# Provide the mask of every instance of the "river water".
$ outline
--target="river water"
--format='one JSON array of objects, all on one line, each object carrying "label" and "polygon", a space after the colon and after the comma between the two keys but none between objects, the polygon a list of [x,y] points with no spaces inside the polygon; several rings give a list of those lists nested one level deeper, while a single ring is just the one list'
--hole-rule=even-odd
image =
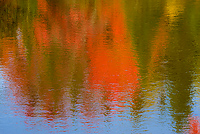
[{"label": "river water", "polygon": [[40,134],[59,133],[82,134],[90,133],[111,134],[134,134],[138,133],[167,134],[187,133],[186,134],[200,133],[200,27],[200,0],[194,0],[74,0],[8,0],[0,2],[0,124],[0,133],[5,134],[17,133],[22,134]]}]

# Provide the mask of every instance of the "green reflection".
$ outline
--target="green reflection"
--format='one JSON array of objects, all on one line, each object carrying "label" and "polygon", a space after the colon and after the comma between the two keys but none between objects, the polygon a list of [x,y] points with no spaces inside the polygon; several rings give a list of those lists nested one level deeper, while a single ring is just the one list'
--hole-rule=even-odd
[{"label": "green reflection", "polygon": [[[21,105],[26,105],[26,115],[31,117],[36,116],[42,116],[48,119],[55,119],[61,117],[77,116],[81,113],[81,118],[88,120],[102,115],[106,122],[113,121],[109,117],[113,116],[113,111],[122,112],[129,109],[132,116],[131,118],[137,129],[144,127],[140,125],[145,121],[143,114],[149,114],[149,107],[154,112],[158,109],[160,115],[165,116],[164,113],[170,111],[170,115],[173,119],[171,124],[177,133],[181,133],[188,122],[188,116],[191,115],[193,106],[192,103],[193,95],[192,86],[194,79],[193,75],[197,69],[199,64],[196,64],[199,53],[199,45],[200,41],[199,36],[199,10],[200,5],[199,1],[195,0],[188,1],[184,0],[145,0],[141,1],[135,0],[118,1],[82,0],[75,1],[71,0],[30,0],[26,1],[18,0],[11,1],[0,1],[0,60],[12,84],[13,92],[17,92],[15,95]],[[123,105],[123,102],[128,103],[128,106]]]},{"label": "green reflection", "polygon": [[[149,107],[157,105],[163,113],[165,111],[170,107],[172,117],[173,117],[175,124],[172,125],[175,129],[177,133],[181,132],[187,123],[187,116],[191,114],[193,93],[192,88],[192,83],[194,79],[193,75],[196,62],[196,58],[198,49],[199,36],[197,31],[200,26],[197,22],[199,21],[198,13],[199,1],[193,1],[167,0],[163,1],[159,0],[155,0],[151,1],[126,1],[126,5],[127,23],[138,53],[139,59],[140,72],[142,79],[141,83],[142,91],[145,97],[144,98],[145,102],[143,107]],[[167,99],[169,99],[169,105]]]},{"label": "green reflection", "polygon": [[20,8],[18,6],[16,1],[14,0],[13,2],[7,1],[1,1],[0,4],[1,8],[0,9],[0,19],[1,17],[0,24],[0,38],[6,37],[7,36],[11,37],[12,36],[16,36],[17,24],[18,26],[19,18],[19,14]]},{"label": "green reflection", "polygon": [[176,22],[179,26],[180,27],[174,27],[174,28],[171,33],[172,38],[173,37],[170,41],[168,53],[167,55],[168,59],[168,65],[167,63],[168,71],[168,77],[172,86],[169,89],[169,93],[170,103],[172,111],[171,112],[171,116],[174,118],[176,127],[176,131],[179,132],[183,129],[184,126],[187,122],[188,115],[190,115],[192,111],[191,112],[192,106],[192,100],[193,94],[192,87],[192,83],[194,79],[193,75],[196,61],[195,54],[196,49],[197,50],[198,46],[195,45],[193,41],[194,38],[191,36],[187,28],[187,23],[188,22],[182,21],[188,19],[184,17],[186,17],[186,13],[184,13],[182,17],[186,19],[181,19]]}]

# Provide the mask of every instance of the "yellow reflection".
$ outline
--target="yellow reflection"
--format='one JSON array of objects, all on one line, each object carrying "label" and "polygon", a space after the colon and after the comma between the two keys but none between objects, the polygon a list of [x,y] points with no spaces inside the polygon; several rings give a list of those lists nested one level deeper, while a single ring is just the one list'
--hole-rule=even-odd
[{"label": "yellow reflection", "polygon": [[151,57],[148,66],[148,82],[146,83],[149,83],[146,88],[148,89],[148,91],[145,96],[149,96],[151,99],[147,101],[146,106],[149,107],[157,104],[158,96],[161,95],[160,98],[164,97],[166,85],[167,85],[168,79],[165,75],[165,71],[166,73],[167,71],[165,66],[168,61],[165,58],[166,54],[167,54],[166,50],[167,50],[170,37],[170,31],[174,24],[180,16],[181,13],[183,13],[185,7],[185,3],[184,1],[176,0],[166,0],[166,5],[164,9],[164,13],[161,17],[157,27],[155,35],[151,42],[152,42],[151,53]]},{"label": "yellow reflection", "polygon": [[179,15],[180,14],[184,11],[185,5],[185,1],[181,0],[167,0],[166,3],[166,13],[169,18],[170,25],[171,24],[174,22],[178,19]]}]

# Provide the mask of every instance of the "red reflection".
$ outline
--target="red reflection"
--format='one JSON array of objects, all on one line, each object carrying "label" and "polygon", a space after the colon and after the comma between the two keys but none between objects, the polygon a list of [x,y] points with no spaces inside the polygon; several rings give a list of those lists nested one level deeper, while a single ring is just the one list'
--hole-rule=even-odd
[{"label": "red reflection", "polygon": [[[21,30],[19,27],[20,38],[8,38],[2,39],[1,43],[4,44],[3,48],[3,52],[2,63],[5,68],[4,72],[6,73],[7,77],[10,82],[10,86],[16,99],[16,105],[23,105],[23,110],[20,112],[24,112],[26,116],[34,117],[35,116],[39,116],[44,117],[50,121],[56,118],[60,117],[64,117],[70,114],[70,109],[69,105],[71,100],[67,99],[63,95],[65,91],[61,88],[65,88],[69,85],[66,84],[71,81],[70,80],[73,74],[73,67],[70,67],[74,64],[79,64],[83,70],[85,67],[83,52],[85,50],[81,44],[83,36],[80,27],[75,27],[77,22],[83,22],[80,12],[74,9],[70,9],[70,15],[68,16],[62,13],[61,9],[57,8],[53,8],[44,0],[38,0],[38,14],[35,18],[33,22],[33,29],[29,29],[30,31],[34,31],[34,34],[31,38],[32,40],[23,41],[23,32],[21,35]],[[26,53],[26,46],[30,46],[32,44],[30,53]],[[81,56],[80,60],[75,61],[77,56]],[[25,41],[31,44],[24,44]],[[70,55],[66,54],[70,51]],[[73,16],[78,16],[76,18]],[[56,48],[58,50],[53,50]],[[68,58],[71,56],[73,58]],[[29,59],[27,60],[28,55]],[[68,110],[69,112],[64,111]]]},{"label": "red reflection", "polygon": [[186,133],[193,134],[200,134],[200,128],[199,117],[190,117],[189,120],[189,131]]},{"label": "red reflection", "polygon": [[87,47],[90,60],[88,69],[89,71],[88,81],[87,85],[89,89],[96,91],[99,89],[101,89],[100,93],[105,92],[106,97],[108,101],[124,101],[129,98],[134,94],[135,90],[139,87],[138,76],[138,70],[136,58],[136,53],[133,52],[131,40],[129,36],[126,28],[124,12],[123,13],[121,2],[120,0],[114,2],[113,6],[107,5],[102,5],[103,9],[99,9],[101,14],[98,15],[102,18],[98,23],[94,24],[95,26],[90,28],[88,33],[88,37],[87,41],[88,43]]},{"label": "red reflection", "polygon": [[[16,104],[21,104],[23,107],[23,111],[27,117],[33,117],[37,116],[45,118],[50,122],[57,118],[68,118],[73,112],[74,109],[86,116],[80,117],[85,119],[84,123],[93,122],[90,119],[108,111],[108,115],[113,106],[124,107],[123,102],[131,101],[133,96],[137,96],[136,91],[139,87],[138,80],[139,76],[137,64],[136,54],[133,49],[131,38],[129,37],[125,23],[125,17],[120,0],[110,2],[112,3],[99,1],[96,12],[88,8],[82,9],[79,7],[74,8],[73,5],[66,10],[55,6],[51,6],[46,0],[38,0],[38,13],[33,22],[33,29],[29,29],[34,31],[31,39],[31,44],[24,44],[24,42],[30,42],[26,37],[18,46],[17,39],[13,39],[9,46],[5,46],[3,56],[3,63],[15,97],[17,101]],[[79,90],[76,86],[81,84],[87,88],[83,90]],[[32,45],[28,53],[26,48]],[[105,102],[107,109],[102,108]],[[77,109],[75,105],[81,103]],[[77,96],[81,96],[78,101]],[[77,76],[74,75],[79,71]]]}]

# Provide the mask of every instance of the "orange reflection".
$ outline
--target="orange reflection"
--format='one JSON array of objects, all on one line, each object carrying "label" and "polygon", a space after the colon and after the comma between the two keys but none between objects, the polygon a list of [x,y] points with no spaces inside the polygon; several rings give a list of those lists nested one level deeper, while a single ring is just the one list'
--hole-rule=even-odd
[{"label": "orange reflection", "polygon": [[[4,71],[8,77],[5,77],[10,81],[10,85],[17,102],[16,103],[18,106],[19,104],[23,105],[23,112],[28,116],[34,117],[35,116],[40,116],[44,117],[49,120],[53,120],[54,118],[63,117],[67,116],[70,112],[65,112],[65,109],[69,111],[70,100],[65,90],[65,89],[70,87],[69,83],[73,80],[73,76],[77,70],[75,70],[76,66],[80,66],[80,72],[79,77],[83,77],[85,62],[84,49],[82,44],[81,46],[82,36],[83,36],[81,32],[76,33],[79,29],[75,26],[71,26],[77,21],[83,22],[79,17],[77,20],[72,18],[75,16],[71,15],[67,16],[62,14],[59,8],[52,9],[52,7],[44,0],[38,0],[38,15],[35,17],[33,29],[29,29],[31,34],[32,30],[35,34],[31,37],[31,41],[24,37],[21,29],[19,27],[17,38],[5,38],[1,40],[1,44],[3,44],[3,52],[2,63],[5,69]],[[26,50],[27,45],[30,49],[28,54]],[[31,43],[29,44],[24,44],[24,42]],[[75,15],[78,12],[74,12]],[[23,39],[27,40],[25,42]],[[80,57],[79,59],[76,57]]]},{"label": "orange reflection", "polygon": [[[84,50],[84,46],[82,40],[83,36],[82,31],[84,27],[77,27],[76,23],[80,23],[84,22],[82,15],[77,9],[70,8],[69,11],[65,11],[70,14],[68,15],[62,13],[62,10],[57,7],[50,6],[51,3],[49,3],[45,0],[38,0],[38,7],[39,15],[35,18],[34,25],[34,33],[37,45],[35,44],[33,48],[35,52],[33,55],[31,65],[32,69],[31,70],[33,74],[32,78],[36,81],[37,85],[40,85],[40,92],[46,95],[41,95],[41,99],[45,102],[39,107],[43,107],[43,110],[46,111],[44,114],[47,119],[50,119],[58,117],[57,115],[61,116],[65,116],[70,113],[70,106],[71,100],[66,98],[63,94],[69,94],[64,90],[70,86],[69,83],[73,81],[73,77],[77,70],[75,70],[77,65],[80,65],[81,69],[81,72],[79,77],[83,77],[85,62]],[[68,112],[65,112],[66,108]],[[39,79],[37,78],[39,74]],[[73,16],[77,16],[76,18]]]},{"label": "orange reflection", "polygon": [[[94,90],[93,92],[99,91],[100,94],[106,95],[107,101],[115,102],[117,101],[116,105],[121,104],[117,103],[120,101],[124,101],[130,98],[134,94],[135,90],[139,87],[138,76],[138,70],[136,58],[136,54],[133,50],[131,40],[128,34],[125,23],[125,17],[120,0],[116,0],[111,4],[102,4],[100,9],[98,9],[101,20],[95,24],[89,29],[87,42],[88,44],[87,46],[89,58],[90,60],[88,69],[89,71],[88,81],[87,85],[89,89]],[[123,107],[122,105],[119,107]]]},{"label": "orange reflection", "polygon": [[159,21],[156,33],[152,41],[152,46],[150,50],[151,50],[151,56],[150,60],[148,64],[148,84],[149,82],[147,90],[146,95],[147,96],[151,98],[146,104],[147,108],[158,103],[156,101],[157,96],[161,95],[161,97],[165,97],[164,96],[165,89],[164,88],[166,83],[163,81],[168,80],[163,72],[166,72],[165,67],[165,62],[167,62],[165,58],[166,52],[169,36],[169,27],[168,20],[167,16],[163,15],[160,19],[160,21]]},{"label": "orange reflection", "polygon": [[189,120],[189,129],[190,130],[186,131],[186,133],[191,134],[200,134],[200,128],[199,117],[198,116],[196,117],[190,117]]},{"label": "orange reflection", "polygon": [[[45,0],[38,0],[38,13],[33,22],[33,28],[29,30],[33,32],[32,39],[30,44],[23,43],[31,41],[23,37],[22,31],[19,27],[19,38],[8,39],[4,39],[5,43],[10,46],[4,46],[3,63],[15,96],[18,101],[15,103],[23,105],[23,111],[27,117],[33,117],[38,116],[43,117],[50,121],[60,117],[65,118],[69,117],[73,112],[78,110],[85,116],[79,118],[84,118],[86,121],[101,114],[108,114],[114,106],[119,107],[125,107],[123,104],[128,102],[135,103],[130,101],[137,96],[136,91],[139,87],[139,76],[137,64],[136,54],[132,47],[131,39],[128,34],[125,23],[125,16],[123,13],[121,1],[106,2],[98,1],[97,11],[96,12],[89,8],[82,10],[78,7],[72,6],[65,10],[58,8],[60,7],[53,6]],[[106,109],[101,107],[106,103]],[[82,103],[79,107],[75,105]],[[10,45],[7,41],[11,41]],[[99,94],[96,93],[97,89]],[[27,52],[28,47],[29,51]]]}]

